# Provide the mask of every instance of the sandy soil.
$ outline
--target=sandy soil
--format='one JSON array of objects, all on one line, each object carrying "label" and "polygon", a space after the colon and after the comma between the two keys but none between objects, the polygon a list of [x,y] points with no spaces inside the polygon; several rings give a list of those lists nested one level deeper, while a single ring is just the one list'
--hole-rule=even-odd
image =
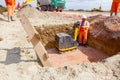
[{"label": "sandy soil", "polygon": [[[47,67],[42,68],[38,62],[37,56],[36,55],[31,44],[26,41],[26,37],[27,35],[24,30],[20,23],[19,18],[15,17],[15,20],[17,21],[11,22],[7,22],[7,17],[2,15],[0,15],[0,38],[4,38],[2,39],[4,40],[0,41],[0,80],[120,80],[120,54],[117,55],[101,62],[94,63],[88,64],[87,63],[76,65],[60,68],[45,68]],[[29,18],[33,26],[34,24],[35,26],[44,24],[52,22],[49,18],[46,22],[45,20]],[[75,13],[64,12],[61,14],[75,14]],[[89,16],[93,13],[83,13],[87,15]],[[100,13],[94,13],[95,15]],[[82,14],[80,13],[82,12],[78,13],[77,14]],[[41,22],[42,24],[39,23]],[[109,15],[108,13],[107,15]]]}]

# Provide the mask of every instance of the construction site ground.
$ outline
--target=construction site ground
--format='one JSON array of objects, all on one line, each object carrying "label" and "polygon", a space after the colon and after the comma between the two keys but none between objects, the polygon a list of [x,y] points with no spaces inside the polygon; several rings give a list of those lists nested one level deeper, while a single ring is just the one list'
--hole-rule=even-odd
[{"label": "construction site ground", "polygon": [[58,52],[58,50],[56,49],[51,49],[47,50],[49,54],[48,53],[50,64],[51,62],[53,66],[58,67],[62,67],[72,65],[83,63],[88,63],[101,61],[102,60],[108,58],[108,55],[104,54],[101,52],[89,47],[85,48],[86,47],[79,47],[76,49],[71,51],[63,52]]},{"label": "construction site ground", "polygon": [[[51,59],[51,63],[58,66],[63,66],[60,64],[64,64],[64,62],[68,62],[66,63],[69,64],[76,63],[76,64],[59,68],[47,67],[42,67],[31,44],[27,42],[26,37],[27,35],[22,26],[20,22],[20,18],[17,18],[15,15],[15,21],[11,22],[7,22],[6,12],[4,15],[0,15],[0,62],[0,80],[120,80],[120,54],[118,54],[112,57],[108,58],[108,55],[105,54],[90,47],[86,48],[82,47],[78,47],[78,49],[68,52],[63,53],[65,54],[60,54],[56,53],[57,52],[56,49],[51,49],[47,50],[49,54],[49,57],[53,57]],[[44,19],[44,21],[41,19],[30,17],[29,19],[32,25],[35,26],[43,25],[49,22],[47,25],[55,23],[56,24],[68,23],[69,21],[67,18],[72,16],[72,18],[80,19],[79,18],[79,14],[84,14],[88,16],[100,14],[104,15],[109,16],[109,13],[107,13],[101,12],[103,13],[95,12],[65,12],[61,13],[51,12],[43,12],[46,14],[59,15],[65,17],[64,21],[60,20],[62,21],[59,20],[55,22],[51,21],[54,20],[51,18],[47,19],[47,22]],[[103,59],[107,59],[100,62],[97,62]],[[72,22],[75,20],[73,19],[71,20],[70,21]],[[53,54],[54,50],[55,52],[56,54]],[[71,52],[75,51],[74,52],[74,53]],[[52,50],[52,54],[51,52]]]}]

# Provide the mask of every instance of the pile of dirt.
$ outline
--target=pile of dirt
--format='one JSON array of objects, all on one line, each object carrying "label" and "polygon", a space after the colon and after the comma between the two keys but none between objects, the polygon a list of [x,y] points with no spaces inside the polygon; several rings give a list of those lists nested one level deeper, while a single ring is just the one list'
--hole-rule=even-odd
[{"label": "pile of dirt", "polygon": [[108,17],[100,15],[96,15],[98,16],[92,16],[88,18],[90,19],[88,19],[91,24],[89,34],[89,42],[90,46],[91,46],[97,49],[97,50],[104,51],[102,52],[106,53],[111,56],[112,55],[117,54],[115,53],[120,52],[120,17]]},{"label": "pile of dirt", "polygon": [[[58,13],[52,12],[53,13],[48,12],[44,12],[40,11],[33,7],[29,5],[28,5],[24,7],[19,11],[18,11],[17,15],[19,18],[19,16],[24,14],[25,15],[30,18],[37,18],[45,21],[48,22],[46,20],[49,19],[51,20],[52,18],[52,22],[57,22],[56,21],[56,20],[60,20],[64,22],[64,20],[65,20],[69,19],[68,20],[72,19],[73,21],[73,18],[69,17],[70,18],[59,15],[55,15]],[[53,20],[54,20],[55,21],[53,21]],[[45,19],[45,20],[44,20],[44,19]]]},{"label": "pile of dirt", "polygon": [[43,18],[48,16],[42,13],[39,12],[41,11],[39,11],[35,8],[29,5],[28,5],[24,7],[19,11],[18,11],[17,15],[18,17],[23,14],[27,16],[27,17],[34,18],[38,17],[39,18]]}]

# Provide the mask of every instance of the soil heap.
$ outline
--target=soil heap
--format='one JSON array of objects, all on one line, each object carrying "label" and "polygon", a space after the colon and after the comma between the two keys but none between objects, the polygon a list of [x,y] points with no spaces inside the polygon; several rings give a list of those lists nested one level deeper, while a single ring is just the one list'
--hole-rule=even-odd
[{"label": "soil heap", "polygon": [[41,14],[40,11],[39,11],[35,8],[29,5],[28,5],[24,7],[19,11],[18,11],[17,15],[18,17],[23,14],[27,16],[27,17],[34,18],[38,17],[39,18],[43,18],[48,16],[46,14],[45,16],[42,12]]},{"label": "soil heap", "polygon": [[95,16],[89,17],[88,21],[89,19],[91,26],[90,24],[89,38],[89,42],[90,46],[91,46],[97,49],[106,53],[111,56],[112,55],[117,54],[115,53],[120,52],[120,17],[108,17],[100,15]]}]

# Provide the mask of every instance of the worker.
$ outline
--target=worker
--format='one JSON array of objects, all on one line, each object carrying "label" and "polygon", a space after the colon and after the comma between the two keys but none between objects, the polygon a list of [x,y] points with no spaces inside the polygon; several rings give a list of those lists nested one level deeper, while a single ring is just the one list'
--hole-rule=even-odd
[{"label": "worker", "polygon": [[8,21],[11,21],[9,20],[14,21],[13,19],[14,13],[16,2],[16,0],[5,0],[7,8],[8,14],[7,13],[8,17]]},{"label": "worker", "polygon": [[120,0],[113,0],[110,12],[111,12],[110,15],[111,17],[113,14],[114,12],[116,17],[118,11],[119,11],[120,4]]},{"label": "worker", "polygon": [[17,4],[17,9],[20,10],[21,8],[20,3]]},{"label": "worker", "polygon": [[83,45],[83,46],[87,47],[87,38],[89,26],[90,25],[88,21],[87,22],[87,17],[84,15],[81,16],[82,20],[83,21],[78,22],[80,23],[79,28],[79,45]]}]

